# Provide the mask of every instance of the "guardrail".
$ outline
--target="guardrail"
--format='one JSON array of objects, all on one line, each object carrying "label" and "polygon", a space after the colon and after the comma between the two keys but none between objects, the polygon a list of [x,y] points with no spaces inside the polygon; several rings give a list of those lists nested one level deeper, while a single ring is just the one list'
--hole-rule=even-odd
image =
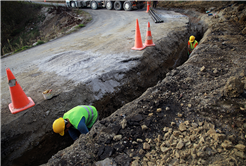
[{"label": "guardrail", "polygon": [[150,9],[148,13],[150,14],[155,23],[160,23],[165,22],[153,11],[155,10]]}]

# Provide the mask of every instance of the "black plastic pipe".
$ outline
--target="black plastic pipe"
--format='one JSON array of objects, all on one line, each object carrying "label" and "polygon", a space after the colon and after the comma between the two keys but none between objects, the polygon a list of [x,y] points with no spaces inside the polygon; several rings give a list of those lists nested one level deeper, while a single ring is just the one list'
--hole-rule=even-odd
[{"label": "black plastic pipe", "polygon": [[154,21],[156,23],[160,23],[165,22],[161,19],[160,19],[158,15],[151,9],[150,8],[149,13]]}]

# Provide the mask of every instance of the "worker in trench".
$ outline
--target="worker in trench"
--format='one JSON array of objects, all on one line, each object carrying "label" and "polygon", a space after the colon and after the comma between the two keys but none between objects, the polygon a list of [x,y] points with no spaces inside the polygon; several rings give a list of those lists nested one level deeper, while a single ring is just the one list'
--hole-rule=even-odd
[{"label": "worker in trench", "polygon": [[193,36],[190,36],[188,43],[188,53],[189,57],[190,55],[194,49],[195,49],[198,44],[199,43],[195,40],[195,36],[191,35]]},{"label": "worker in trench", "polygon": [[95,123],[98,119],[99,118],[98,113],[95,107],[93,106],[80,105],[73,108],[64,114],[63,117],[61,117],[57,119],[53,122],[53,130],[55,133],[59,133],[62,136],[64,136],[65,132],[68,132],[71,137],[74,141],[78,138],[80,134],[85,134],[89,132],[89,130]]}]

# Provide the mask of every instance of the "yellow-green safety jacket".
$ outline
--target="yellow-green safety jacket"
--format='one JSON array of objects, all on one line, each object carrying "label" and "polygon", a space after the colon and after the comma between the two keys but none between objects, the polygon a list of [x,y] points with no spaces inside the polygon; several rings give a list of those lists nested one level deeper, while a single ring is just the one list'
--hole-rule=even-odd
[{"label": "yellow-green safety jacket", "polygon": [[88,128],[91,128],[94,123],[96,122],[98,115],[98,113],[95,107],[93,106],[80,105],[73,108],[64,114],[63,119],[69,119],[70,123],[77,129],[78,129],[78,125],[83,116],[84,118],[85,116],[85,123]]}]

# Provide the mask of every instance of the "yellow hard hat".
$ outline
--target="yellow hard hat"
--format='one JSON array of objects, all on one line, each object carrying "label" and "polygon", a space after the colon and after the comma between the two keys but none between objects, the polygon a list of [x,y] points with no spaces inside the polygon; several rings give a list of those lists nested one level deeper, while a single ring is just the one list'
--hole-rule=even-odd
[{"label": "yellow hard hat", "polygon": [[196,39],[195,38],[194,36],[190,36],[190,37],[189,41],[192,42]]},{"label": "yellow hard hat", "polygon": [[65,124],[65,122],[63,118],[60,118],[56,119],[53,123],[53,131],[56,133],[58,133],[62,136],[64,136]]}]

